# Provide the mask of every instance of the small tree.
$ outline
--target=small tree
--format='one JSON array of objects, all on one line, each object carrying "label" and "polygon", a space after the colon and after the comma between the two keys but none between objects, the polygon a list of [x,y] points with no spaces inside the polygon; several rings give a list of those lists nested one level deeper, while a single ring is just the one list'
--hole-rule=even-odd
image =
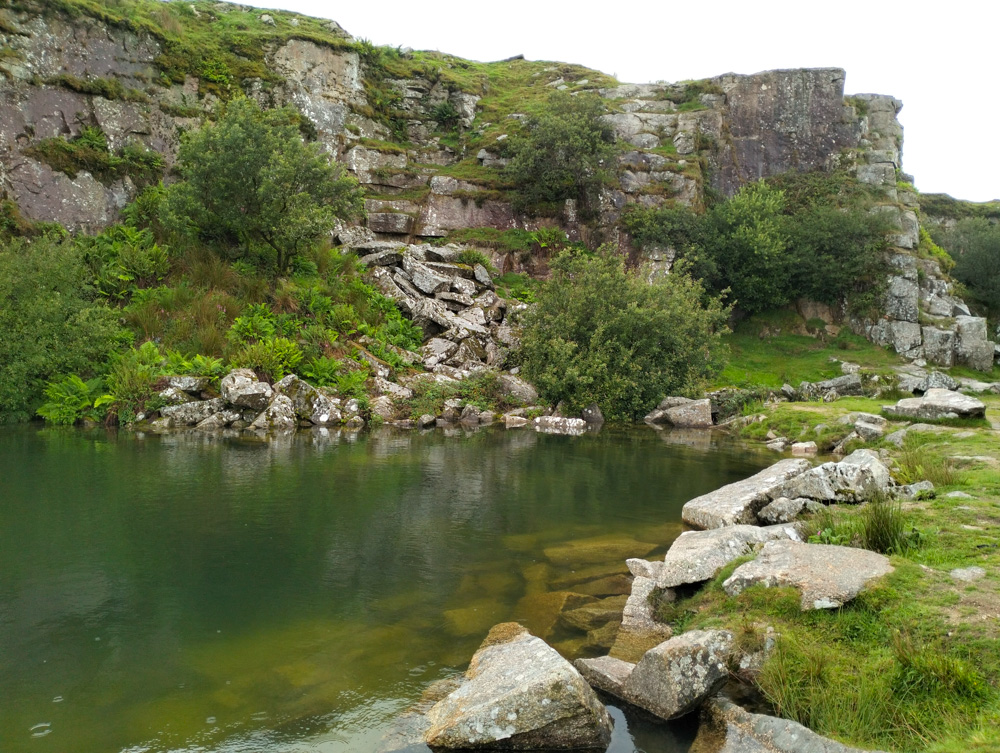
[{"label": "small tree", "polygon": [[183,179],[168,190],[163,207],[164,224],[174,229],[194,234],[235,251],[235,257],[263,253],[271,257],[279,274],[286,272],[292,260],[327,233],[338,220],[362,215],[363,199],[356,182],[316,144],[303,141],[298,128],[300,117],[291,107],[264,111],[252,100],[243,97],[226,104],[215,124],[207,124],[187,137],[180,148],[178,166]]},{"label": "small tree", "polygon": [[584,213],[596,210],[599,189],[613,173],[615,156],[617,152],[611,127],[599,118],[606,111],[600,99],[591,95],[571,96],[564,92],[553,92],[546,110],[527,119],[525,131],[510,138],[507,150],[510,160],[505,169],[505,174],[517,187],[520,200],[527,205],[576,199]]},{"label": "small tree", "polygon": [[700,284],[684,274],[674,274],[649,284],[640,275],[625,270],[622,258],[610,247],[604,247],[595,255],[566,250],[552,262],[552,277],[540,288],[537,307],[528,315],[521,343],[525,374],[553,404],[563,400],[575,412],[596,401],[610,419],[635,419],[652,409],[664,395],[695,390],[702,381],[722,368],[727,350],[720,340],[728,313],[715,298],[707,299]]},{"label": "small tree", "polygon": [[954,277],[967,286],[971,296],[988,307],[993,315],[1000,313],[1000,228],[983,218],[967,218],[959,221],[955,227],[940,234],[936,238],[955,258]]}]

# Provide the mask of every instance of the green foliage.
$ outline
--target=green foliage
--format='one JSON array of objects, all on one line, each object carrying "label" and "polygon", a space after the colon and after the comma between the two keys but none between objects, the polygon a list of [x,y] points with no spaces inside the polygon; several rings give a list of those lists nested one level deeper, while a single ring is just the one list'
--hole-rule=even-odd
[{"label": "green foliage", "polygon": [[960,220],[953,228],[936,234],[935,240],[947,249],[955,260],[953,276],[965,285],[971,297],[988,307],[991,313],[1000,312],[1000,226],[984,218],[974,217]]},{"label": "green foliage", "polygon": [[110,355],[129,338],[120,325],[115,312],[95,300],[95,291],[89,286],[87,269],[75,244],[42,237],[33,241],[17,240],[0,246],[0,424],[32,418],[40,404],[46,383],[60,374],[78,374],[85,380],[101,374]]},{"label": "green foliage", "polygon": [[114,359],[107,380],[109,390],[114,399],[114,407],[120,423],[131,423],[154,396],[158,379],[163,375],[163,367],[165,360],[158,347],[153,342],[144,342],[141,346],[124,352]]},{"label": "green foliage", "polygon": [[149,102],[149,97],[144,93],[134,89],[124,87],[117,78],[106,78],[94,77],[83,79],[70,74],[61,74],[45,80],[47,84],[61,86],[77,92],[90,95],[101,96],[110,100],[123,100],[135,102]]},{"label": "green foliage", "polygon": [[158,153],[135,144],[128,144],[116,154],[109,150],[105,135],[98,128],[89,126],[83,128],[80,134],[73,139],[53,138],[44,139],[24,150],[25,154],[47,164],[54,170],[61,172],[74,179],[80,171],[88,171],[96,178],[105,182],[115,181],[127,176],[142,185],[158,179],[162,175],[164,164],[162,156]]},{"label": "green foliage", "polygon": [[497,289],[504,298],[517,300],[527,303],[534,303],[538,284],[536,280],[524,274],[514,273],[508,273],[494,279]]},{"label": "green foliage", "polygon": [[538,387],[544,398],[554,404],[565,400],[570,411],[578,411],[595,401],[610,419],[634,419],[652,408],[664,395],[692,391],[721,368],[726,354],[720,339],[728,313],[715,298],[703,304],[704,292],[698,283],[679,273],[650,284],[635,274],[626,272],[621,257],[607,246],[594,255],[566,251],[552,262],[552,277],[540,287],[537,307],[527,315],[521,344],[526,377]]},{"label": "green foliage", "polygon": [[480,251],[473,249],[464,249],[455,260],[459,263],[474,267],[478,264],[482,266],[492,273],[497,272],[487,255]]},{"label": "green foliage", "polygon": [[599,188],[609,180],[614,168],[614,160],[617,150],[612,129],[598,118],[605,112],[601,99],[591,95],[572,96],[564,92],[554,92],[550,98],[548,108],[527,119],[523,133],[510,135],[506,149],[510,160],[505,169],[505,176],[516,186],[518,201],[527,207],[575,198],[584,214],[596,212]]},{"label": "green foliage", "polygon": [[169,188],[163,203],[163,222],[169,227],[209,242],[231,259],[267,257],[279,275],[287,272],[293,260],[318,242],[338,219],[357,217],[363,210],[363,200],[356,181],[315,144],[303,141],[298,130],[298,113],[288,108],[263,111],[253,100],[243,98],[232,101],[220,111],[217,122],[188,135],[179,152],[179,169],[183,179]]},{"label": "green foliage", "polygon": [[343,368],[343,362],[338,359],[326,356],[311,358],[300,370],[303,377],[315,386],[335,386]]},{"label": "green foliage", "polygon": [[336,377],[334,381],[334,385],[339,395],[347,398],[366,399],[365,385],[370,375],[367,369],[361,368],[352,370],[342,370]]},{"label": "green foliage", "polygon": [[935,646],[918,645],[910,635],[897,632],[893,636],[892,645],[893,653],[898,664],[892,682],[895,692],[902,694],[924,695],[932,698],[943,694],[973,700],[983,699],[990,688],[980,673],[969,663],[946,652]]},{"label": "green foliage", "polygon": [[458,127],[460,119],[460,114],[450,100],[445,100],[438,105],[432,110],[431,117],[436,122],[442,130],[453,130]]},{"label": "green foliage", "polygon": [[459,382],[449,382],[443,383],[430,380],[421,380],[413,384],[414,396],[408,402],[408,407],[411,417],[415,419],[425,414],[437,415],[443,410],[444,402],[450,399],[458,399],[475,406],[481,410],[490,410],[496,413],[502,413],[515,408],[524,407],[522,403],[511,397],[503,390],[496,371],[486,370]]},{"label": "green foliage", "polygon": [[293,372],[295,368],[304,358],[299,345],[284,337],[267,337],[263,339],[248,343],[235,352],[230,360],[233,367],[253,369],[262,379],[271,382],[279,381],[288,374]]},{"label": "green foliage", "polygon": [[243,345],[263,340],[276,335],[278,327],[276,315],[264,304],[254,304],[247,307],[242,315],[236,318],[226,335],[228,341],[239,345]]},{"label": "green foliage", "polygon": [[153,286],[160,283],[169,271],[169,262],[167,251],[156,243],[150,230],[140,230],[127,225],[114,225],[94,237],[81,236],[77,241],[94,273],[96,287],[101,294],[115,301],[128,301],[138,289]]},{"label": "green foliage", "polygon": [[[693,276],[704,281],[708,289],[716,294],[728,293],[730,302],[748,315],[776,308],[796,299],[805,298],[834,305],[846,298],[855,312],[864,313],[880,304],[888,270],[883,252],[887,245],[887,226],[864,209],[868,191],[843,174],[807,173],[748,184],[727,201],[715,204],[703,216],[686,207],[670,206],[656,209],[632,208],[623,215],[624,226],[640,246],[672,246]],[[785,190],[793,191],[788,201]]]},{"label": "green foliage", "polygon": [[46,402],[38,408],[37,414],[50,423],[58,425],[70,425],[82,420],[101,421],[106,411],[106,406],[113,401],[113,397],[103,393],[104,381],[100,377],[85,381],[74,374],[48,382],[44,392]]},{"label": "green foliage", "polygon": [[919,229],[919,243],[917,251],[919,256],[936,261],[939,265],[942,271],[946,273],[951,272],[955,266],[955,261],[947,251],[936,243],[929,232],[922,225]]},{"label": "green foliage", "polygon": [[862,507],[859,517],[861,543],[863,548],[884,554],[901,554],[920,545],[920,533],[913,527],[908,525],[907,516],[903,513],[900,501],[879,496],[872,499]]}]

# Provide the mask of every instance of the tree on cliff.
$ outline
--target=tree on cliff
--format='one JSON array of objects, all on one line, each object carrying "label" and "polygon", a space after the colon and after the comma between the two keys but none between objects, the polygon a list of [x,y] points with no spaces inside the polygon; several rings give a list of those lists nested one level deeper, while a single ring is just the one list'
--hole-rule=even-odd
[{"label": "tree on cliff", "polygon": [[599,189],[613,173],[616,148],[612,128],[599,119],[606,109],[599,98],[591,95],[571,96],[564,92],[556,92],[550,97],[547,108],[526,120],[524,132],[510,137],[506,152],[510,159],[504,174],[517,186],[519,200],[526,206],[575,199],[584,213],[595,211]]},{"label": "tree on cliff", "polygon": [[164,225],[209,241],[233,257],[267,258],[281,275],[286,272],[293,259],[325,235],[338,220],[362,215],[363,199],[357,183],[315,143],[304,141],[297,127],[302,117],[291,108],[263,110],[252,100],[243,97],[227,104],[214,124],[209,123],[186,137],[179,150],[178,165],[182,180],[169,189],[163,207]]},{"label": "tree on cliff", "polygon": [[626,270],[623,259],[612,247],[604,247],[595,254],[566,250],[551,263],[552,277],[541,286],[536,307],[528,314],[521,343],[525,374],[552,404],[564,401],[573,413],[596,401],[608,418],[632,420],[649,411],[666,395],[692,391],[724,365],[726,350],[721,340],[728,314],[717,299],[706,296],[700,284],[679,270],[650,284],[643,276]]}]

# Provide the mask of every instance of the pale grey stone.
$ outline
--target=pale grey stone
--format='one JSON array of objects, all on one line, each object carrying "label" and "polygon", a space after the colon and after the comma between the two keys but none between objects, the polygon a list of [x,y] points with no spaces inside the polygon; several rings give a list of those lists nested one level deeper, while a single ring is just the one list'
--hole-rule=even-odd
[{"label": "pale grey stone", "polygon": [[705,529],[709,529],[740,524],[755,524],[757,512],[777,496],[790,496],[771,493],[790,479],[803,473],[811,467],[806,459],[785,459],[745,480],[733,483],[687,502],[683,507],[682,519],[690,525]]},{"label": "pale grey stone", "polygon": [[871,450],[857,450],[837,463],[831,462],[807,470],[770,490],[771,498],[804,498],[827,503],[838,502],[858,502],[866,500],[877,494],[886,492],[893,484],[890,472],[877,453]]},{"label": "pale grey stone", "polygon": [[543,433],[555,434],[578,435],[583,434],[586,429],[587,424],[583,419],[575,418],[569,418],[557,416],[545,416],[535,418],[533,422],[533,426],[536,431]]},{"label": "pale grey stone", "polygon": [[271,402],[254,420],[250,425],[251,429],[268,431],[273,430],[290,430],[295,428],[297,421],[294,407],[290,398],[285,395],[278,394],[274,396]]},{"label": "pale grey stone", "polygon": [[520,416],[508,415],[504,416],[504,424],[506,429],[521,428],[528,425],[531,422],[527,418]]},{"label": "pale grey stone", "polygon": [[326,426],[338,424],[343,420],[338,401],[331,398],[292,373],[274,385],[275,392],[287,396],[291,401],[295,415],[302,420],[309,420],[313,425]]},{"label": "pale grey stone", "polygon": [[733,637],[730,632],[722,630],[694,630],[672,638],[647,651],[629,674],[622,687],[622,694],[626,700],[664,719],[676,718],[690,711],[720,688],[728,677],[727,660],[732,650]]},{"label": "pale grey stone", "polygon": [[712,578],[728,563],[752,551],[755,546],[770,540],[781,539],[802,540],[794,525],[778,525],[763,527],[752,525],[735,525],[709,530],[684,532],[675,540],[666,554],[663,562],[651,572],[658,586],[673,588],[678,586],[703,582]]},{"label": "pale grey stone", "polygon": [[505,397],[511,397],[520,401],[526,405],[530,405],[534,403],[538,400],[538,395],[537,391],[531,384],[517,376],[510,374],[501,374],[498,379],[501,392]]},{"label": "pale grey stone", "polygon": [[269,384],[259,381],[253,371],[249,369],[235,369],[221,379],[220,386],[221,394],[227,403],[236,407],[260,411],[265,409],[271,401],[273,390]]},{"label": "pale grey stone", "polygon": [[973,566],[966,568],[960,568],[951,570],[949,574],[953,579],[965,582],[973,582],[986,576],[986,571],[981,567]]},{"label": "pale grey stone", "polygon": [[174,425],[195,425],[226,408],[226,400],[221,397],[209,400],[192,402],[171,406],[165,406],[159,410],[163,417],[171,419]]},{"label": "pale grey stone", "polygon": [[786,497],[779,497],[760,510],[757,514],[758,520],[767,525],[777,525],[791,523],[801,514],[807,502],[812,501],[805,498],[790,499]]},{"label": "pale grey stone", "polygon": [[956,337],[954,331],[944,330],[925,325],[922,329],[924,356],[928,362],[939,366],[950,367],[954,364],[954,354]]},{"label": "pale grey stone", "polygon": [[899,492],[901,496],[912,500],[922,493],[928,492],[932,492],[935,488],[933,483],[925,480],[900,487]]},{"label": "pale grey stone", "polygon": [[953,418],[982,418],[985,414],[985,405],[978,399],[949,390],[932,388],[926,391],[922,397],[906,398],[899,401],[893,406],[883,406],[883,412],[893,417],[934,419]]},{"label": "pale grey stone", "polygon": [[785,540],[766,542],[756,560],[740,565],[722,586],[733,597],[752,585],[762,585],[766,587],[794,587],[801,592],[801,610],[837,608],[852,600],[871,582],[894,570],[886,557],[871,551],[849,547],[809,544]]},{"label": "pale grey stone", "polygon": [[721,695],[704,702],[701,711],[701,722],[697,736],[691,749],[703,753],[868,753],[863,750],[847,746],[813,732],[799,723],[785,719],[748,712]]},{"label": "pale grey stone", "polygon": [[209,377],[189,376],[169,376],[167,380],[168,387],[190,393],[198,394],[207,389],[210,383]]},{"label": "pale grey stone", "polygon": [[518,625],[508,623],[494,628],[473,657],[461,685],[429,710],[427,717],[430,723],[423,739],[431,747],[449,749],[476,747],[481,748],[499,744],[510,750],[605,748],[610,740],[611,721],[604,706],[578,671],[553,649]]},{"label": "pale grey stone", "polygon": [[589,659],[578,659],[573,663],[583,677],[592,687],[620,698],[622,694],[624,684],[635,667],[632,663],[608,656]]},{"label": "pale grey stone", "polygon": [[796,456],[810,456],[815,455],[818,451],[817,444],[813,441],[809,441],[807,442],[800,442],[792,443],[791,448],[792,454]]},{"label": "pale grey stone", "polygon": [[169,386],[158,393],[158,397],[168,405],[179,405],[197,400],[186,392],[173,386]]}]

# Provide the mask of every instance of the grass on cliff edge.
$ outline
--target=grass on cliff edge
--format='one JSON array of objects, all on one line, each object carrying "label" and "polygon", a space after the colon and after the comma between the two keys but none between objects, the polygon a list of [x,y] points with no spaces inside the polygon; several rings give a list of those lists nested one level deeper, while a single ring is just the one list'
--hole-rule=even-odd
[{"label": "grass on cliff edge", "polygon": [[[890,558],[896,570],[854,601],[837,610],[800,612],[796,590],[754,587],[732,598],[721,587],[741,561],[731,564],[697,594],[660,608],[660,617],[677,631],[713,627],[730,628],[745,649],[762,645],[765,625],[779,633],[776,649],[754,682],[776,714],[797,720],[821,734],[858,746],[899,752],[962,753],[1000,750],[1000,543],[1000,429],[1000,396],[986,396],[987,421],[961,426],[935,426],[926,432],[910,433],[902,450],[886,445],[901,464],[896,473],[921,475],[920,467],[948,467],[933,498],[903,504],[906,528],[919,531],[920,546]],[[878,401],[853,398],[829,404],[785,404],[766,409],[775,427],[791,422],[796,413],[803,428],[828,423],[850,410],[877,412]],[[813,522],[840,532],[853,530],[862,508],[844,506]],[[970,583],[951,577],[950,570],[973,566],[984,568],[987,576]],[[972,497],[951,498],[944,495],[958,490]]]}]

